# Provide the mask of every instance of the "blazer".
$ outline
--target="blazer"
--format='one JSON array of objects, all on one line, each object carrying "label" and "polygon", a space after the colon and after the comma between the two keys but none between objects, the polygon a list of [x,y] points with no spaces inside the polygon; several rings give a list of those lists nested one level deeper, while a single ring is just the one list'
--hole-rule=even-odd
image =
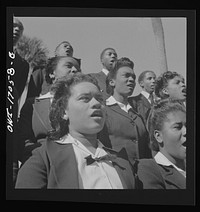
[{"label": "blazer", "polygon": [[137,165],[137,171],[135,168],[140,185],[140,189],[186,189],[186,178],[180,173],[179,173],[177,169],[172,166],[166,166],[155,163],[157,162],[153,159],[140,159]]},{"label": "blazer", "polygon": [[139,95],[131,97],[129,97],[129,101],[131,105],[142,117],[146,125],[147,120],[151,107],[151,105],[145,96],[140,93]]},{"label": "blazer", "polygon": [[106,74],[105,76],[104,72],[100,71],[102,72],[94,73],[93,73],[88,74],[92,76],[95,77],[98,82],[98,84],[102,92],[104,100],[106,100],[109,96],[110,98],[110,94],[107,93],[106,88]]},{"label": "blazer", "polygon": [[11,77],[13,77],[14,84],[16,89],[18,93],[18,97],[20,98],[22,93],[24,89],[26,84],[29,71],[29,63],[27,61],[20,57],[21,56],[17,53],[15,53],[15,57],[13,61],[13,67],[15,71],[15,74]]},{"label": "blazer", "polygon": [[18,123],[18,127],[17,127],[19,138],[19,151],[20,159],[22,163],[30,157],[34,148],[36,148],[41,145],[40,142],[42,142],[44,138],[46,138],[48,131],[52,129],[50,124],[49,117],[50,98],[48,97],[40,98],[36,98],[32,97],[27,99],[21,110],[20,117]]},{"label": "blazer", "polygon": [[116,104],[112,105],[106,105],[106,120],[103,130],[98,133],[98,137],[102,143],[106,146],[111,147],[117,151],[122,148],[125,147],[128,155],[131,162],[133,162],[135,158],[152,158],[151,153],[149,146],[149,135],[147,130],[141,117],[134,111],[134,117],[132,118],[129,114],[124,111]]},{"label": "blazer", "polygon": [[[52,189],[79,189],[79,185],[78,168],[75,154],[73,148],[72,144],[60,144],[53,141],[47,141],[42,144],[42,146],[34,150],[33,154],[19,170],[16,184],[15,188],[29,188]],[[135,189],[135,180],[132,168],[127,160],[118,156],[113,163],[113,165],[120,177],[122,184],[125,189]],[[106,149],[112,154],[113,150]]]}]

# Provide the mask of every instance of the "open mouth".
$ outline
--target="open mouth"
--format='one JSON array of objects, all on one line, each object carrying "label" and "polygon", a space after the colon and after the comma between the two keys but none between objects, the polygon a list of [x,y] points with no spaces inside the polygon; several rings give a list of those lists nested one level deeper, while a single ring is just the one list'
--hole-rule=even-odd
[{"label": "open mouth", "polygon": [[183,144],[182,142],[182,146],[186,148],[186,140]]},{"label": "open mouth", "polygon": [[101,117],[102,119],[103,115],[102,111],[94,111],[91,116],[92,117]]},{"label": "open mouth", "polygon": [[186,88],[183,88],[182,92],[186,94]]}]

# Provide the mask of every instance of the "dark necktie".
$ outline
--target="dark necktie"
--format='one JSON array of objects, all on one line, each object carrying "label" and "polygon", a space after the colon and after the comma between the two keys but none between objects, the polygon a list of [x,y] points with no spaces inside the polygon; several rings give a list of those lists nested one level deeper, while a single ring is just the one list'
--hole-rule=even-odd
[{"label": "dark necktie", "polygon": [[[92,156],[90,155],[86,157],[85,157],[87,165],[89,165],[95,162],[96,160],[96,162],[105,161],[112,161],[112,162],[118,157],[119,157],[123,158],[127,160],[127,158],[125,148],[122,148],[120,152],[115,152],[114,150],[110,150],[116,153],[112,154],[111,155],[108,151],[106,155],[100,157],[92,158]],[[103,149],[109,149],[104,147],[103,147]]]},{"label": "dark necktie", "polygon": [[112,160],[116,158],[116,156],[112,155],[108,155],[107,153],[107,155],[100,157],[92,158],[92,156],[90,155],[86,157],[85,157],[87,165],[89,165],[95,162],[96,160],[96,162],[105,161],[114,161]]},{"label": "dark necktie", "polygon": [[150,94],[149,98],[151,106],[152,105],[154,104],[154,99],[152,94]]}]

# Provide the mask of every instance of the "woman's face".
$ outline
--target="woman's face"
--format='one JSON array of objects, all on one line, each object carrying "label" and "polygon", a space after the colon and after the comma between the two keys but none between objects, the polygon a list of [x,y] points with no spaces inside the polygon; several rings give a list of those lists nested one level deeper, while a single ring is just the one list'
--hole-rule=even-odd
[{"label": "woman's face", "polygon": [[68,101],[68,105],[66,109],[66,116],[68,120],[69,118],[69,133],[73,131],[73,132],[77,132],[83,134],[95,134],[99,132],[103,127],[105,119],[105,108],[102,95],[98,88],[92,83],[88,82],[82,82],[73,86],[71,89],[71,95]]},{"label": "woman's face", "polygon": [[81,71],[80,70],[78,63],[75,61],[76,60],[70,57],[64,57],[60,59],[57,65],[55,71],[54,69],[54,73],[55,79],[62,78],[60,77],[66,76],[70,74],[74,74]]},{"label": "woman's face", "polygon": [[112,80],[113,85],[111,86],[114,86],[114,97],[117,93],[117,95],[129,96],[133,93],[136,83],[135,84],[135,79],[136,77],[134,72],[131,68],[127,66],[122,66],[124,67],[119,68],[116,75],[116,78]]},{"label": "woman's face", "polygon": [[161,146],[160,151],[172,162],[177,159],[182,160],[186,159],[186,113],[181,111],[175,111],[177,112],[172,112],[167,115],[167,120],[163,123],[163,127],[161,131],[160,132],[161,139],[163,143],[162,148]]}]

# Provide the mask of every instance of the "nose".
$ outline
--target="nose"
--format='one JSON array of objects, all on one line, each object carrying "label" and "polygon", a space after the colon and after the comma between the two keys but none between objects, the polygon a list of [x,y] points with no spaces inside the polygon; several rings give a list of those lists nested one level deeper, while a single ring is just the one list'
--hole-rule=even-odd
[{"label": "nose", "polygon": [[79,72],[77,68],[74,66],[71,68],[71,73],[74,74],[78,72]]},{"label": "nose", "polygon": [[101,108],[102,104],[94,97],[93,97],[91,102],[92,106],[92,108],[99,109]]},{"label": "nose", "polygon": [[182,131],[183,137],[186,137],[186,128],[185,124],[182,128]]}]

